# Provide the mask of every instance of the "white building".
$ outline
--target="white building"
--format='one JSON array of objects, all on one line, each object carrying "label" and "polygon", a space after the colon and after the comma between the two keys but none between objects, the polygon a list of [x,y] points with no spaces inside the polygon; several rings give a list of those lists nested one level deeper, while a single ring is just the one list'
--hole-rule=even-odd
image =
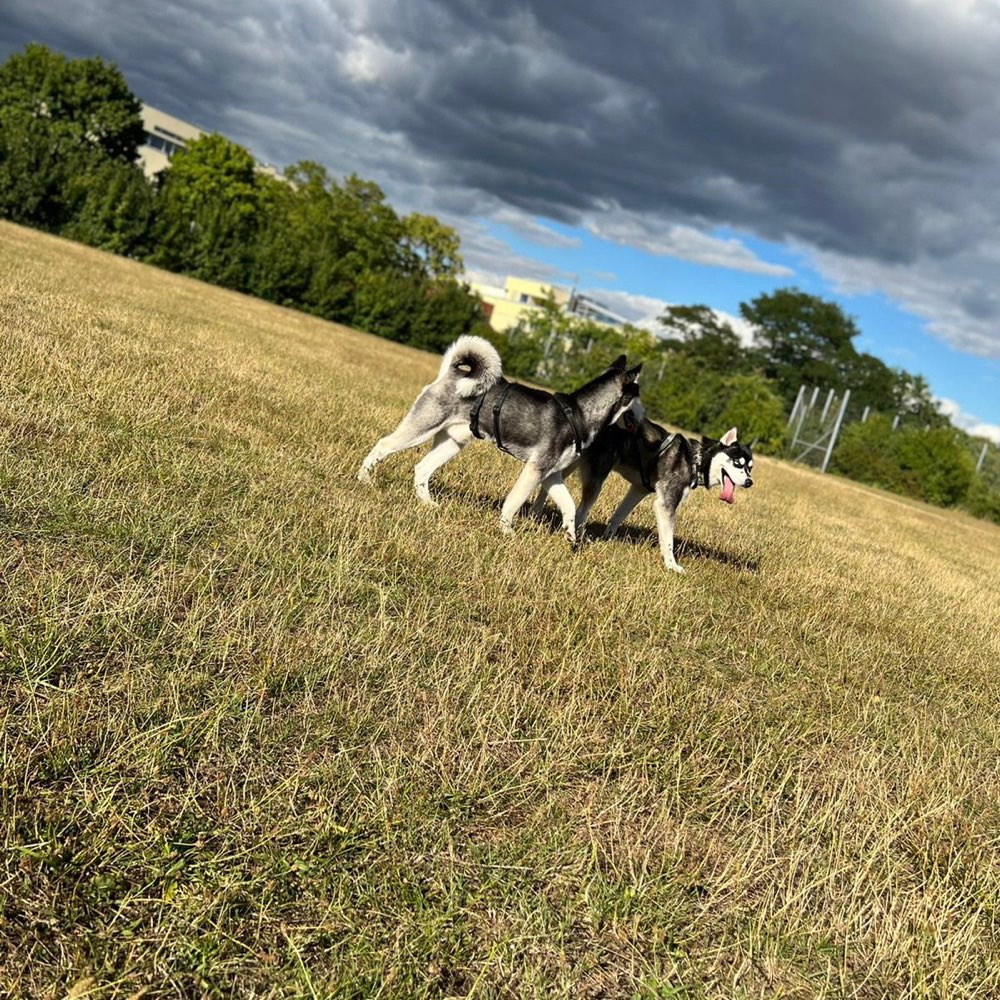
[{"label": "white building", "polygon": [[[191,142],[203,135],[205,131],[194,125],[177,118],[147,104],[143,104],[141,114],[146,134],[146,140],[138,149],[139,163],[147,177],[151,178],[168,166],[174,154]],[[257,161],[257,171],[280,180],[285,180],[284,176],[271,165]]]}]

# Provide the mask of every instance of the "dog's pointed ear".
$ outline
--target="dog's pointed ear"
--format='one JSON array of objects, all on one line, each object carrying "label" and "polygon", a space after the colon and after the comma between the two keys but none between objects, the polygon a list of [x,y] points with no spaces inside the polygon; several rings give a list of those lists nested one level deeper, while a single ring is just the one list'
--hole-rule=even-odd
[{"label": "dog's pointed ear", "polygon": [[625,371],[627,364],[627,359],[626,355],[622,354],[613,361],[609,367],[609,370],[614,371]]},{"label": "dog's pointed ear", "polygon": [[726,447],[728,447],[737,442],[737,428],[732,426],[721,439],[721,444]]},{"label": "dog's pointed ear", "polygon": [[630,383],[639,383],[639,377],[642,367],[642,362],[634,367],[626,371],[623,377],[625,382]]}]

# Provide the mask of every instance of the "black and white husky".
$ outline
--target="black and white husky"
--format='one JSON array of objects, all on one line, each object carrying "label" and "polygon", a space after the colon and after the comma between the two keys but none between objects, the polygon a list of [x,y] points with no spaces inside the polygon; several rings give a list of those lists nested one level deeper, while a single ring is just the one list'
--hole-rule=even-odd
[{"label": "black and white husky", "polygon": [[[641,404],[637,402],[634,408],[598,434],[593,443],[567,472],[578,471],[582,484],[582,495],[576,522],[577,535],[582,539],[590,512],[612,470],[630,482],[629,490],[613,514],[605,530],[604,539],[612,539],[626,518],[646,496],[652,495],[661,553],[667,570],[684,573],[674,556],[674,528],[677,509],[692,489],[721,487],[720,499],[732,505],[736,487],[751,488],[753,460],[751,448],[737,442],[737,428],[733,427],[719,440],[704,437],[700,440],[690,440],[680,434],[673,434],[641,415]],[[541,491],[535,505],[537,511],[544,503],[545,493]]]},{"label": "black and white husky", "polygon": [[624,354],[595,379],[570,394],[555,394],[504,380],[501,360],[495,348],[483,338],[463,335],[445,352],[437,379],[423,389],[395,431],[377,442],[362,463],[357,478],[369,482],[376,465],[391,454],[432,440],[432,447],[414,468],[414,484],[419,501],[434,505],[429,489],[430,476],[476,437],[487,438],[525,465],[502,507],[500,522],[503,531],[511,532],[516,514],[538,486],[542,486],[561,511],[563,526],[572,542],[576,540],[576,506],[563,481],[563,471],[591,445],[600,430],[621,416],[637,399],[639,366],[627,370]]}]

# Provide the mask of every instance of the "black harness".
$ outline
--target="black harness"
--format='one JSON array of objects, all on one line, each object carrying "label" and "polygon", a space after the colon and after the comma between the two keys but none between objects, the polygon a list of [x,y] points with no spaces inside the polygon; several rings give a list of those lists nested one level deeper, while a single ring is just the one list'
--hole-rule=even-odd
[{"label": "black harness", "polygon": [[[634,460],[639,470],[642,483],[648,492],[653,492],[654,488],[650,475],[660,457],[670,446],[676,438],[677,434],[669,434],[655,449],[648,446],[640,432],[636,431],[631,436],[631,441]],[[643,457],[644,453],[648,459],[644,462]]]},{"label": "black harness", "polygon": [[[470,429],[474,437],[481,439],[485,437],[479,429],[479,421],[481,411],[488,389],[478,395],[471,411],[470,416]],[[506,383],[507,389],[511,383]]]},{"label": "black harness", "polygon": [[[569,423],[574,436],[575,453],[579,455],[583,449],[583,437],[577,416],[573,408],[571,397],[561,393],[555,393],[552,397]],[[501,380],[504,384],[492,408],[493,424],[493,439],[498,448],[510,454],[502,439],[500,418],[503,405],[509,392],[517,383]],[[479,426],[481,410],[488,392],[497,386],[494,385],[478,395],[470,414],[470,429],[474,437],[481,439],[486,438]]]}]

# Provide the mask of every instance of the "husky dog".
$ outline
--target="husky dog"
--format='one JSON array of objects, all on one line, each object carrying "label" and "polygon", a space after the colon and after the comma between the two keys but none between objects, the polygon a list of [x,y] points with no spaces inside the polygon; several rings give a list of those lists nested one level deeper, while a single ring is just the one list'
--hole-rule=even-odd
[{"label": "husky dog", "polygon": [[[577,533],[582,539],[590,511],[611,471],[616,471],[629,482],[630,488],[609,521],[603,537],[612,539],[624,521],[645,496],[652,494],[661,552],[667,570],[684,573],[674,556],[674,528],[677,508],[692,489],[721,487],[720,499],[732,505],[736,487],[751,488],[753,460],[751,449],[737,442],[737,428],[733,427],[719,440],[704,437],[699,441],[692,441],[679,434],[673,434],[641,415],[641,404],[637,402],[635,408],[623,414],[617,422],[605,428],[567,472],[578,471],[582,481],[582,495],[576,522]],[[535,507],[544,503],[544,494],[540,494]]]},{"label": "husky dog", "polygon": [[370,481],[375,466],[389,455],[433,439],[431,450],[414,467],[414,484],[419,501],[436,506],[429,492],[430,475],[460,452],[475,437],[489,439],[525,466],[502,506],[501,529],[510,534],[518,511],[538,486],[543,486],[561,511],[563,526],[571,542],[576,542],[576,508],[562,477],[563,470],[592,443],[600,430],[623,414],[637,399],[640,365],[626,371],[626,358],[623,354],[601,375],[570,394],[554,394],[504,380],[501,360],[494,346],[481,337],[462,336],[445,352],[437,379],[422,390],[397,429],[377,442],[362,463],[357,477],[364,482]]}]

